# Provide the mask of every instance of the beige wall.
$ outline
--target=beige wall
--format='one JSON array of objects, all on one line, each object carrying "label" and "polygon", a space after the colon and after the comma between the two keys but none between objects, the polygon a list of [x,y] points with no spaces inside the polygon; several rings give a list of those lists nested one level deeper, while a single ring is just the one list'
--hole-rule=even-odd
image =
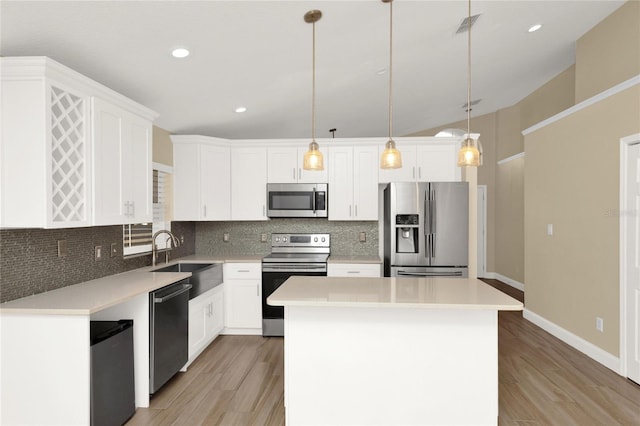
[{"label": "beige wall", "polygon": [[173,152],[172,143],[170,137],[170,133],[165,130],[155,126],[153,126],[153,153],[152,157],[154,162],[160,163],[169,166],[173,166]]},{"label": "beige wall", "polygon": [[[530,134],[525,137],[526,166],[525,171],[525,262],[526,308],[616,356],[619,352],[619,218],[613,213],[619,209],[619,142],[621,137],[640,132],[640,86],[635,86]],[[604,332],[598,332],[595,327],[596,317],[604,318]],[[553,224],[554,235],[547,236],[547,224]]]},{"label": "beige wall", "polygon": [[575,99],[578,103],[636,75],[640,72],[640,1],[633,0],[627,2],[578,40],[576,46],[576,80]]},{"label": "beige wall", "polygon": [[573,65],[555,77],[522,100],[517,104],[520,105],[522,129],[525,129],[546,119],[574,105],[575,101],[575,89],[576,67]]},{"label": "beige wall", "polygon": [[495,221],[496,225],[495,240],[495,272],[521,283],[525,283],[524,244],[524,170],[525,158],[521,157],[502,164],[496,165],[496,194],[495,207],[496,216]]}]

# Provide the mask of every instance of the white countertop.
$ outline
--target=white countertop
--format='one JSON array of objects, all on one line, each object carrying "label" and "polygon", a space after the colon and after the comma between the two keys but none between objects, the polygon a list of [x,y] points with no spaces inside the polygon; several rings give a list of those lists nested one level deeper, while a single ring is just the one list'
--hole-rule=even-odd
[{"label": "white countertop", "polygon": [[[66,315],[89,315],[126,301],[141,294],[150,292],[180,280],[191,276],[191,272],[167,272],[151,273],[152,269],[166,266],[163,262],[153,267],[149,266],[130,271],[104,277],[7,302],[0,305],[0,313],[5,314]],[[262,255],[230,255],[226,256],[192,255],[169,262],[169,265],[177,263],[230,263],[261,262]]]},{"label": "white countertop", "polygon": [[379,256],[369,256],[347,255],[337,255],[339,256],[330,255],[328,259],[328,263],[335,263],[358,264],[382,264],[382,261]]},{"label": "white countertop", "polygon": [[441,277],[425,278],[346,278],[293,276],[283,283],[267,300],[268,304],[274,306],[386,307],[399,308],[510,310],[518,311],[523,309],[522,303],[477,279]]}]

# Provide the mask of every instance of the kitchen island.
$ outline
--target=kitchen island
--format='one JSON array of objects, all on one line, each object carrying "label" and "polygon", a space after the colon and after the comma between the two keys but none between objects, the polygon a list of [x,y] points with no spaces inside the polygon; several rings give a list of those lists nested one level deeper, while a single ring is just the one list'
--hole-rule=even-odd
[{"label": "kitchen island", "polygon": [[376,425],[389,424],[497,424],[498,411],[498,310],[523,310],[523,304],[477,279],[463,278],[340,278],[295,276],[290,278],[269,297],[267,303],[285,307],[284,343],[285,349],[285,407],[287,424],[339,425],[343,424]]}]

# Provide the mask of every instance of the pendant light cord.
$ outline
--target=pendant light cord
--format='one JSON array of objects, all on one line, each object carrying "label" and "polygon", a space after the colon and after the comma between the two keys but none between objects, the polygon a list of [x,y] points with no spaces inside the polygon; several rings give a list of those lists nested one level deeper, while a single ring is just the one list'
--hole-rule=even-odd
[{"label": "pendant light cord", "polygon": [[390,22],[389,55],[389,140],[392,140],[392,98],[392,86],[393,68],[392,64],[393,46],[393,0],[389,1],[390,13]]},{"label": "pendant light cord", "polygon": [[315,122],[316,118],[315,109],[315,67],[316,63],[315,52],[316,48],[315,25],[315,20],[312,24],[313,26],[313,30],[312,43],[313,47],[312,49],[313,53],[312,64],[312,142],[315,142]]},{"label": "pendant light cord", "polygon": [[467,102],[467,138],[471,138],[470,131],[470,115],[471,107],[470,103],[471,93],[471,0],[468,0],[468,55],[468,71],[467,75],[468,79]]}]

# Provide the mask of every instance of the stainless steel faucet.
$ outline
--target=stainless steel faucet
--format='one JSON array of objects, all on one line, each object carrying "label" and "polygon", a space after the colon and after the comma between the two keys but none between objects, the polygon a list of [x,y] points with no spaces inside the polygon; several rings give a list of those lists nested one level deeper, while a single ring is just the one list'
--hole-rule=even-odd
[{"label": "stainless steel faucet", "polygon": [[[180,243],[177,237],[168,230],[159,230],[153,234],[152,239],[152,266],[156,266],[157,260],[157,250],[156,239],[158,235],[163,234],[167,234],[168,236],[167,242],[170,241],[173,243],[173,247],[175,248],[180,246]],[[171,247],[167,247],[166,250],[167,250],[165,258],[165,263],[168,263],[169,258],[168,255],[168,251]]]}]

